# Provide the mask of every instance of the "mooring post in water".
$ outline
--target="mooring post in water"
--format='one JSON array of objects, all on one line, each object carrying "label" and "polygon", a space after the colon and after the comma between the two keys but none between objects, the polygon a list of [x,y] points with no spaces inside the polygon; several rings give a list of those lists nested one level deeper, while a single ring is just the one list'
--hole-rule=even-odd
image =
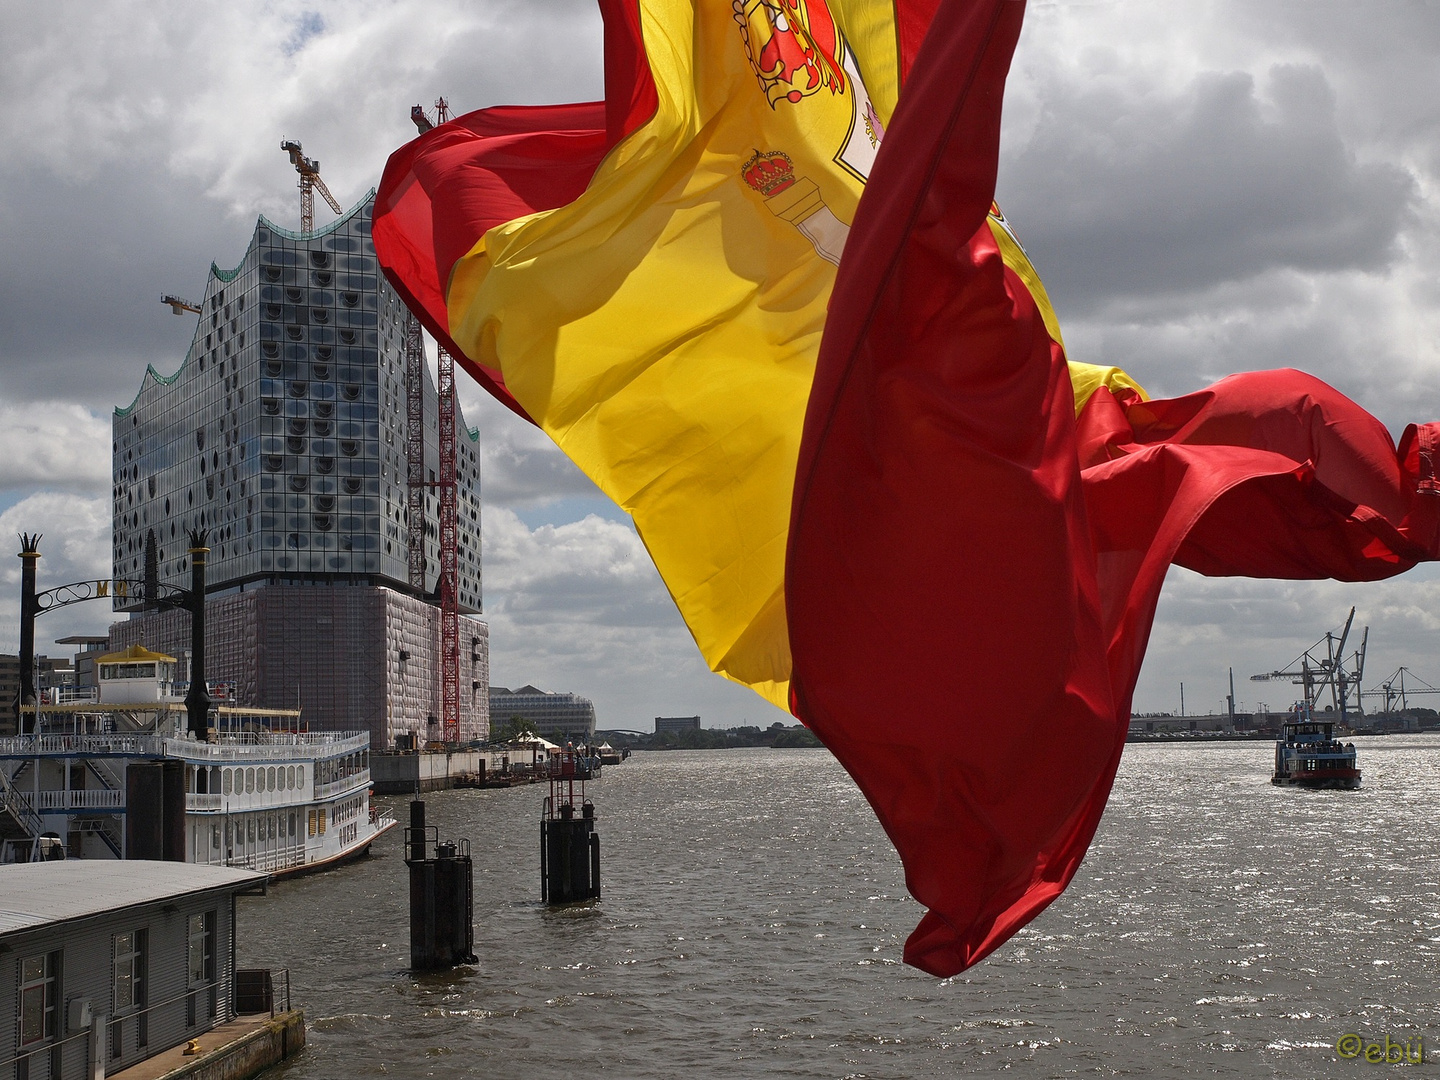
[{"label": "mooring post in water", "polygon": [[475,962],[473,931],[473,869],[468,840],[439,842],[437,829],[425,826],[425,802],[417,799],[411,802],[411,822],[405,833],[404,844],[406,862],[410,872],[410,916],[411,966],[413,970],[434,970]]},{"label": "mooring post in water", "polygon": [[551,792],[543,804],[541,826],[541,901],[556,905],[600,899],[600,842],[595,827],[595,807],[585,796],[585,781],[589,774],[588,760],[579,758],[569,747],[548,764]]}]

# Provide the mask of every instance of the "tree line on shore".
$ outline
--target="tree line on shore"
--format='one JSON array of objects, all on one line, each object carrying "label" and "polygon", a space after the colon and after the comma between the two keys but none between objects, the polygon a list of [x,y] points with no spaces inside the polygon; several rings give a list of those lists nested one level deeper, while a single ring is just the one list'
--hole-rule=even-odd
[{"label": "tree line on shore", "polygon": [[814,734],[802,725],[787,726],[779,721],[767,727],[745,726],[726,729],[703,728],[676,732],[669,731],[650,734],[623,733],[615,731],[597,732],[596,737],[616,747],[637,750],[718,749],[752,747],[793,748],[818,748],[823,745]]}]

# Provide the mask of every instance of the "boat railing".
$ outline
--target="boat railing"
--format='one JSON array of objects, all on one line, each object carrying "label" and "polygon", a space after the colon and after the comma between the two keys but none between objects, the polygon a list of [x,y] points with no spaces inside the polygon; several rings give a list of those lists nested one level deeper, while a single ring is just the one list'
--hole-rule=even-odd
[{"label": "boat railing", "polygon": [[369,769],[362,769],[345,777],[325,783],[316,784],[314,790],[314,799],[319,800],[325,800],[353,789],[369,787],[371,780]]},{"label": "boat railing", "polygon": [[166,743],[171,741],[155,735],[132,733],[108,733],[104,734],[49,734],[13,736],[0,739],[0,756],[68,756],[101,755],[143,757],[156,757],[164,755]]},{"label": "boat railing", "polygon": [[225,861],[228,866],[246,868],[260,872],[273,872],[303,864],[305,845],[302,841],[272,850],[246,853],[242,855],[235,855]]},{"label": "boat railing", "polygon": [[100,755],[138,757],[170,756],[197,761],[216,761],[233,755],[235,747],[244,746],[246,758],[267,759],[294,758],[296,747],[323,748],[327,757],[368,750],[369,734],[364,732],[302,733],[274,733],[258,739],[258,733],[244,733],[244,737],[227,735],[217,743],[143,733],[110,732],[97,734],[76,733],[34,734],[0,738],[0,756],[69,756]]},{"label": "boat railing", "polygon": [[264,746],[271,745],[298,746],[320,745],[364,739],[368,745],[368,733],[353,731],[311,731],[305,732],[283,731],[226,731],[221,737],[223,743]]},{"label": "boat railing", "polygon": [[186,792],[186,810],[218,810],[222,808],[222,795],[218,793],[200,793]]},{"label": "boat railing", "polygon": [[88,809],[123,809],[125,805],[125,792],[115,789],[72,789],[68,791],[62,790],[47,790],[39,792],[39,810],[44,811],[58,811]]},{"label": "boat railing", "polygon": [[235,757],[235,748],[243,746],[245,760],[290,760],[295,758],[297,748],[323,748],[326,756],[337,756],[367,750],[369,742],[369,733],[324,733],[327,737],[322,738],[302,733],[292,735],[277,734],[263,741],[225,737],[218,743],[199,742],[186,739],[165,739],[165,754],[187,760],[201,762],[221,762]]}]

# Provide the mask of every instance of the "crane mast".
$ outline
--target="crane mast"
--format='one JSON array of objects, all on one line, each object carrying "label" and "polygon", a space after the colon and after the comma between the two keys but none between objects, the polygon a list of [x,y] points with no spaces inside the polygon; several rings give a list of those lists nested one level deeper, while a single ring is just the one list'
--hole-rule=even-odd
[{"label": "crane mast", "polygon": [[343,210],[319,175],[319,162],[304,156],[301,144],[293,139],[281,142],[281,150],[287,152],[299,175],[298,185],[301,193],[301,232],[308,235],[314,232],[314,191],[318,190],[337,215],[343,214]]},{"label": "crane mast", "polygon": [[[1325,637],[1305,651],[1290,669],[1272,671],[1251,676],[1251,681],[1289,680],[1302,687],[1306,709],[1313,709],[1319,692],[1328,686],[1331,691],[1333,704],[1337,707],[1343,723],[1346,713],[1346,705],[1353,695],[1357,699],[1364,697],[1359,691],[1368,643],[1368,627],[1364,628],[1361,645],[1346,664],[1344,653],[1356,610],[1352,607],[1337,642],[1334,633],[1327,631]],[[1324,656],[1318,654],[1321,644],[1325,647]]]},{"label": "crane mast", "polygon": [[[458,498],[456,471],[456,419],[454,359],[437,341],[438,441],[438,467],[435,481],[426,480],[424,462],[424,348],[419,319],[411,312],[406,323],[407,458],[409,579],[413,588],[425,589],[424,535],[425,531],[424,492],[427,487],[437,488],[439,525],[437,540],[439,571],[436,586],[440,609],[440,654],[443,740],[448,744],[459,743]],[[411,118],[422,135],[434,126],[420,104],[411,109]],[[448,102],[442,97],[435,102],[437,120],[442,124],[449,119]]]}]

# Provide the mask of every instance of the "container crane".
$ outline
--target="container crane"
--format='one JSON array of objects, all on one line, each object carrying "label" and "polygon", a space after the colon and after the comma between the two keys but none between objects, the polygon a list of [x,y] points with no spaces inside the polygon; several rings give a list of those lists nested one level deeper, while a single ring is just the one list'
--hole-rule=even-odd
[{"label": "container crane", "polygon": [[301,232],[306,235],[314,232],[314,191],[318,190],[337,216],[344,212],[321,178],[319,172],[319,162],[304,156],[299,141],[287,140],[281,142],[281,150],[287,152],[299,175],[298,185],[301,192]]},{"label": "container crane", "polygon": [[[1304,652],[1289,668],[1251,676],[1251,681],[1289,680],[1303,687],[1306,709],[1313,709],[1318,695],[1327,685],[1331,691],[1333,704],[1339,711],[1341,722],[1345,722],[1346,706],[1353,691],[1357,701],[1361,696],[1359,689],[1368,641],[1368,626],[1364,628],[1360,646],[1353,654],[1348,666],[1343,655],[1355,613],[1353,606],[1338,639],[1328,630],[1323,638]],[[1324,645],[1324,655],[1319,654]]]},{"label": "container crane", "polygon": [[[1391,714],[1394,703],[1398,701],[1402,712],[1408,708],[1408,696],[1440,694],[1440,688],[1434,687],[1415,676],[1407,667],[1401,666],[1386,680],[1382,682],[1379,689],[1361,692],[1358,697],[1379,697],[1384,699],[1384,713]],[[1407,675],[1411,680],[1411,685],[1406,685]]]},{"label": "container crane", "polygon": [[[437,341],[438,439],[438,470],[433,482],[425,478],[423,405],[425,380],[423,336],[418,318],[411,312],[406,322],[407,466],[408,563],[410,586],[424,592],[426,565],[424,550],[425,526],[424,489],[437,488],[439,525],[438,536],[439,573],[436,586],[441,612],[440,636],[443,740],[448,744],[459,743],[458,500],[456,473],[456,417],[454,359]],[[411,118],[421,135],[435,126],[420,104],[411,108]],[[435,102],[436,122],[443,124],[449,119],[449,104],[443,96]]]}]

